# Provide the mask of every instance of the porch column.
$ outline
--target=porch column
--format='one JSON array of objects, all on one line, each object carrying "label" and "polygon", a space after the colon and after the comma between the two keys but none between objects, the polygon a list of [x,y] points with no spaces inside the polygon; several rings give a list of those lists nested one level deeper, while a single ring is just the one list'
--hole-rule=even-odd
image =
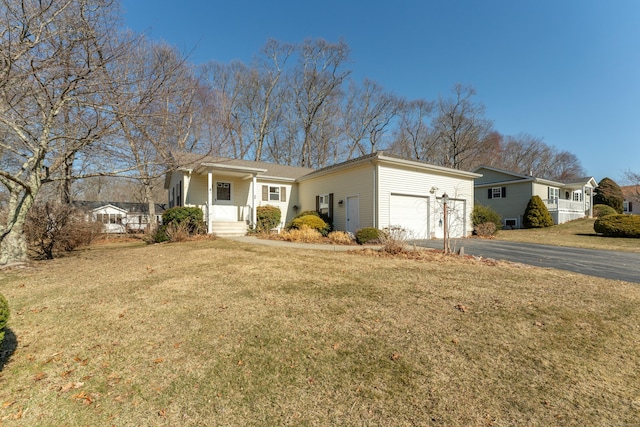
[{"label": "porch column", "polygon": [[251,207],[252,211],[251,218],[251,229],[255,229],[257,217],[256,198],[257,177],[255,173],[252,178],[251,202]]},{"label": "porch column", "polygon": [[593,218],[593,192],[594,188],[592,186],[589,190],[590,196],[589,214],[589,218]]},{"label": "porch column", "polygon": [[212,204],[213,200],[212,191],[212,186],[213,182],[212,177],[212,171],[208,171],[207,177],[208,181],[207,188],[208,188],[207,195],[207,233],[210,234],[213,232],[212,219]]}]

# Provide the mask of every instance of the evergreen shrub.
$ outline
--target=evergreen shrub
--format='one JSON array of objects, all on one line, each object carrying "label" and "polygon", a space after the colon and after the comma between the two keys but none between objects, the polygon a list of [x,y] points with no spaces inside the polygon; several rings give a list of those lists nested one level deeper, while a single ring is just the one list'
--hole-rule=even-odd
[{"label": "evergreen shrub", "polygon": [[502,227],[502,219],[500,215],[490,207],[476,204],[472,212],[472,220],[474,227],[474,234],[484,237],[496,234]]},{"label": "evergreen shrub", "polygon": [[602,204],[598,204],[593,206],[593,215],[597,218],[604,217],[602,216],[617,214],[616,210],[610,206]]},{"label": "evergreen shrub", "polygon": [[617,183],[609,178],[604,177],[598,184],[594,191],[594,198],[593,196],[594,205],[599,204],[607,205],[613,208],[617,213],[622,214],[623,212],[623,208],[624,196],[621,189]]},{"label": "evergreen shrub", "polygon": [[380,230],[374,227],[366,227],[356,231],[355,238],[356,236],[356,242],[361,245],[371,242],[380,242],[383,237],[384,237],[384,233]]},{"label": "evergreen shrub", "polygon": [[161,242],[170,240],[170,237],[167,233],[167,228],[178,229],[182,230],[189,235],[201,234],[205,232],[205,226],[203,218],[203,213],[201,209],[196,207],[174,207],[164,211],[162,217],[162,224],[156,233],[155,240],[157,242]]},{"label": "evergreen shrub", "polygon": [[328,233],[328,226],[326,222],[319,216],[309,214],[311,215],[305,215],[294,218],[291,223],[291,228],[296,229],[301,229],[305,227],[317,230],[319,232],[325,237]]},{"label": "evergreen shrub", "polygon": [[640,238],[640,215],[635,215],[615,214],[603,216],[597,219],[594,224],[594,228],[595,232],[601,234],[606,237],[617,237]]},{"label": "evergreen shrub", "polygon": [[272,229],[276,227],[280,224],[281,216],[281,212],[279,208],[275,206],[269,205],[261,206],[256,208],[256,227],[257,231],[269,232]]},{"label": "evergreen shrub", "polygon": [[331,218],[326,214],[311,210],[307,210],[309,211],[304,211],[296,215],[293,219],[287,226],[287,228],[297,228],[293,225],[293,221],[304,216],[313,215],[311,216],[316,216],[320,218],[325,222],[326,226],[324,229],[320,230],[321,234],[326,237],[333,229],[333,224]]},{"label": "evergreen shrub", "polygon": [[549,227],[554,225],[553,219],[546,206],[540,197],[536,195],[531,198],[526,208],[523,219],[523,226],[526,228],[542,228]]}]

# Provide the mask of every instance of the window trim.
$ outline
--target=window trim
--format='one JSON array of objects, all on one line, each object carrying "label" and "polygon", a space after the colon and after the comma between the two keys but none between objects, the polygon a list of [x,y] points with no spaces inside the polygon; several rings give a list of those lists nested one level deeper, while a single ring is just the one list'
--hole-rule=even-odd
[{"label": "window trim", "polygon": [[271,201],[280,201],[281,197],[280,187],[278,186],[273,186],[269,185],[268,188],[268,200]]}]

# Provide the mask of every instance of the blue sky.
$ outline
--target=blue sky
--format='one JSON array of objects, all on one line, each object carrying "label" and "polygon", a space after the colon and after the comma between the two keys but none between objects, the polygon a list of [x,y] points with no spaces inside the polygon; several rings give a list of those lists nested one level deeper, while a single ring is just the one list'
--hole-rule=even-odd
[{"label": "blue sky", "polygon": [[477,100],[486,106],[486,118],[493,120],[495,129],[505,135],[525,133],[542,138],[545,143],[573,153],[579,158],[586,172],[599,180],[607,176],[621,183],[626,169],[640,173],[640,0],[414,0],[380,1],[326,0],[322,2],[287,1],[122,0],[125,25],[190,52],[194,63],[213,61],[226,62],[235,59],[249,62],[269,38],[295,43],[308,38],[323,38],[333,42],[342,37],[352,49],[350,68],[356,80],[371,79],[406,99],[447,97],[455,83],[471,84],[477,91]]}]

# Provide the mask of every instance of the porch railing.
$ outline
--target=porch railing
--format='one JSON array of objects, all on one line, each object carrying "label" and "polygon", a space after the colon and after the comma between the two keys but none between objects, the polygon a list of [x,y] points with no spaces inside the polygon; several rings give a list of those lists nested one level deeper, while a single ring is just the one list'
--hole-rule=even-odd
[{"label": "porch railing", "polygon": [[588,208],[583,202],[579,202],[575,201],[560,199],[545,199],[543,201],[551,213],[556,211],[563,212],[579,212],[584,213]]}]

